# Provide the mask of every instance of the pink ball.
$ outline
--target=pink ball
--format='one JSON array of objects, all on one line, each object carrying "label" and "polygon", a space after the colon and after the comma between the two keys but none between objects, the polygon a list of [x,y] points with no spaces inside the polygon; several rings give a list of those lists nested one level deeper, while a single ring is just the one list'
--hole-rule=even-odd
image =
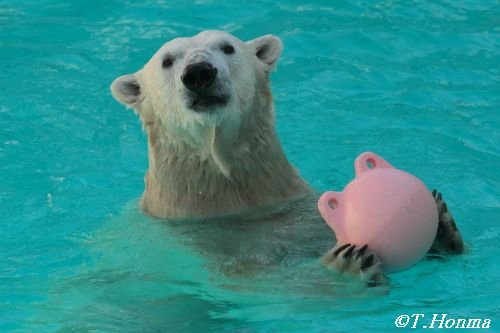
[{"label": "pink ball", "polygon": [[369,249],[375,252],[382,262],[384,270],[388,273],[393,273],[406,269],[420,260],[431,247],[437,233],[438,221],[438,214],[436,204],[432,195],[423,183],[416,177],[403,171],[396,169],[379,156],[373,153],[367,152],[360,155],[355,162],[356,178],[345,187],[344,192],[326,192],[319,198],[318,207],[321,214],[329,226],[334,230],[338,242],[360,245],[368,244]]}]

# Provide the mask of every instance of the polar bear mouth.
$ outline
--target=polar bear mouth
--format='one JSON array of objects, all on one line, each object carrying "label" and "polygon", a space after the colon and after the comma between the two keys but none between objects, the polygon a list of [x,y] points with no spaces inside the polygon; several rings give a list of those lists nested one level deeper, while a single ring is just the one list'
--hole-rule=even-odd
[{"label": "polar bear mouth", "polygon": [[189,107],[193,110],[197,112],[201,112],[212,111],[216,109],[227,105],[230,96],[204,95],[200,96],[194,96],[191,100]]}]

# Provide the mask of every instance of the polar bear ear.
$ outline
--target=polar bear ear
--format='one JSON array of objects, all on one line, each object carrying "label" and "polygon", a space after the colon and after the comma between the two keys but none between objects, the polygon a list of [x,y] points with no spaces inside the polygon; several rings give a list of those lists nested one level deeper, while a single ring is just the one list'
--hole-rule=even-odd
[{"label": "polar bear ear", "polygon": [[130,74],[121,76],[114,80],[111,86],[111,91],[114,98],[121,103],[127,106],[131,107],[135,105],[139,100],[140,94],[141,92],[140,85],[136,78],[135,74]]},{"label": "polar bear ear", "polygon": [[255,56],[268,66],[268,70],[271,70],[274,66],[280,55],[283,49],[283,45],[280,39],[273,35],[266,35],[247,42],[251,46],[254,48]]}]

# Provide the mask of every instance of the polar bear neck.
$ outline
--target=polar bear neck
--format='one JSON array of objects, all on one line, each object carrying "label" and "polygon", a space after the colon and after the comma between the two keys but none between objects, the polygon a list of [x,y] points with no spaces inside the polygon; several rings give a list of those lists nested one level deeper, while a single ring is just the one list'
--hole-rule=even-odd
[{"label": "polar bear neck", "polygon": [[207,136],[211,146],[209,153],[198,150],[169,136],[158,122],[150,123],[146,126],[148,134],[149,168],[145,178],[146,189],[141,200],[142,209],[154,216],[166,218],[193,218],[217,216],[243,212],[258,208],[275,205],[300,198],[310,192],[309,188],[288,161],[275,132],[274,123],[273,106],[269,90],[265,87],[262,94],[257,94],[250,112],[245,112],[246,116],[242,121],[236,136],[225,131],[224,127],[214,127]]}]

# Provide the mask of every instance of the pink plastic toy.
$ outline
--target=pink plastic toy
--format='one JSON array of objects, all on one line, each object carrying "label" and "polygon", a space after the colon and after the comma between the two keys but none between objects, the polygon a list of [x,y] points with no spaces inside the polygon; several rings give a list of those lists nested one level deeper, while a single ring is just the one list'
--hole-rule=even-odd
[{"label": "pink plastic toy", "polygon": [[319,199],[318,206],[321,214],[329,226],[335,231],[338,242],[360,245],[368,244],[369,249],[375,252],[382,261],[384,271],[392,273],[406,269],[420,260],[430,248],[436,235],[438,224],[438,214],[436,204],[432,195],[423,183],[416,177],[403,171],[394,168],[386,161],[374,153],[367,152],[360,155],[355,162],[356,178],[346,186],[343,192],[326,192]]}]

